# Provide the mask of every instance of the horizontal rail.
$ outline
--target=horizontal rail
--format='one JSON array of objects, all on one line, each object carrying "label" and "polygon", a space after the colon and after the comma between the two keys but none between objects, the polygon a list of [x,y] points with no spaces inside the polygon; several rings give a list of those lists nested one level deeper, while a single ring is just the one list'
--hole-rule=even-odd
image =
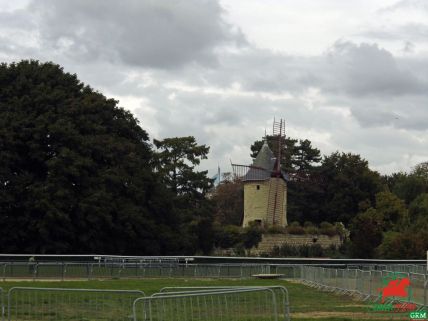
[{"label": "horizontal rail", "polygon": [[37,260],[57,258],[57,261],[68,261],[73,258],[85,259],[95,263],[101,261],[117,260],[128,261],[162,261],[175,260],[181,262],[206,263],[223,263],[227,262],[234,263],[270,263],[275,264],[279,263],[286,264],[359,264],[426,264],[426,259],[414,260],[382,259],[341,259],[319,258],[285,258],[251,257],[232,257],[210,256],[128,256],[112,255],[86,254],[82,255],[78,254],[59,255],[55,254],[0,254],[0,261],[14,261],[13,258],[26,259],[27,261],[31,258]]}]

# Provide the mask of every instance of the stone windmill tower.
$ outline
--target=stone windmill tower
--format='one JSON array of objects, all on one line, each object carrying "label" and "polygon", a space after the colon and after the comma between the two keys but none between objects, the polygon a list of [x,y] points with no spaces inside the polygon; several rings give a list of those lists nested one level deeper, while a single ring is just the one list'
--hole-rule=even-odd
[{"label": "stone windmill tower", "polygon": [[287,224],[286,210],[287,202],[287,186],[285,173],[281,171],[281,163],[280,165],[282,145],[285,140],[285,135],[284,130],[285,124],[284,120],[273,121],[273,144],[277,145],[276,156],[269,147],[266,138],[252,165],[244,165],[232,164],[235,177],[241,180],[244,186],[244,208],[243,227],[248,226],[250,222],[256,222],[264,226],[280,226],[285,227]]}]

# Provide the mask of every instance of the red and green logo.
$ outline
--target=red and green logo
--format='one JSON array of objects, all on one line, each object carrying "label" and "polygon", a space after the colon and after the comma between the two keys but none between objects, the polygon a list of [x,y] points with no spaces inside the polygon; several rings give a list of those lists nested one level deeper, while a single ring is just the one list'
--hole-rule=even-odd
[{"label": "red and green logo", "polygon": [[413,296],[411,284],[411,281],[407,273],[397,272],[389,272],[382,277],[382,286],[377,289],[378,295],[377,303],[371,306],[371,312],[384,313],[390,313],[399,314],[403,316],[408,316],[411,320],[416,319],[423,320],[427,319],[427,315],[426,311],[415,311],[418,309],[417,305],[413,303]]}]

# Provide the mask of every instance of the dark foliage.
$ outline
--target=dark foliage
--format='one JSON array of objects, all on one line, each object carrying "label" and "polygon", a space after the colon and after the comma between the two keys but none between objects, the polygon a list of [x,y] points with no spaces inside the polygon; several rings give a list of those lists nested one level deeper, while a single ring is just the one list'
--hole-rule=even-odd
[{"label": "dark foliage", "polygon": [[153,154],[147,141],[148,136],[130,112],[118,107],[118,102],[105,97],[79,81],[76,76],[65,72],[57,64],[32,61],[23,61],[16,64],[1,64],[0,70],[0,248],[2,253],[87,253],[154,254],[176,253],[181,240],[175,227],[179,223],[173,211],[172,199],[167,189],[160,182],[152,167]]},{"label": "dark foliage", "polygon": [[163,181],[172,193],[174,208],[180,222],[177,227],[181,234],[181,239],[184,243],[182,248],[180,248],[180,253],[189,255],[200,252],[207,254],[211,251],[213,243],[213,233],[212,226],[214,207],[214,203],[206,197],[207,192],[212,188],[213,180],[207,177],[207,171],[196,171],[195,167],[200,164],[201,160],[206,159],[209,151],[209,147],[202,145],[198,145],[194,137],[190,136],[186,137],[181,137],[167,138],[163,140],[153,140],[157,149],[155,164],[157,172],[161,175]]}]

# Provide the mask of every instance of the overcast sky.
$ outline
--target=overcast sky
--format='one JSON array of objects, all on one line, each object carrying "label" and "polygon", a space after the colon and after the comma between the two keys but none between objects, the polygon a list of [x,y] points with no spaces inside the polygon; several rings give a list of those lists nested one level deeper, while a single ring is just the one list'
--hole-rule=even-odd
[{"label": "overcast sky", "polygon": [[118,98],[121,106],[132,111],[153,139],[193,135],[199,142],[211,146],[209,158],[201,167],[214,173],[218,163],[223,171],[230,171],[230,160],[237,163],[250,163],[249,145],[264,135],[265,127],[270,133],[273,117],[285,118],[287,135],[296,138],[308,139],[325,154],[338,151],[357,153],[369,161],[371,168],[383,173],[409,170],[418,163],[428,159],[428,0],[195,0],[55,0],[21,1],[0,0],[0,61],[9,62],[30,58],[59,63],[67,72],[76,73],[81,80],[110,97]]}]

